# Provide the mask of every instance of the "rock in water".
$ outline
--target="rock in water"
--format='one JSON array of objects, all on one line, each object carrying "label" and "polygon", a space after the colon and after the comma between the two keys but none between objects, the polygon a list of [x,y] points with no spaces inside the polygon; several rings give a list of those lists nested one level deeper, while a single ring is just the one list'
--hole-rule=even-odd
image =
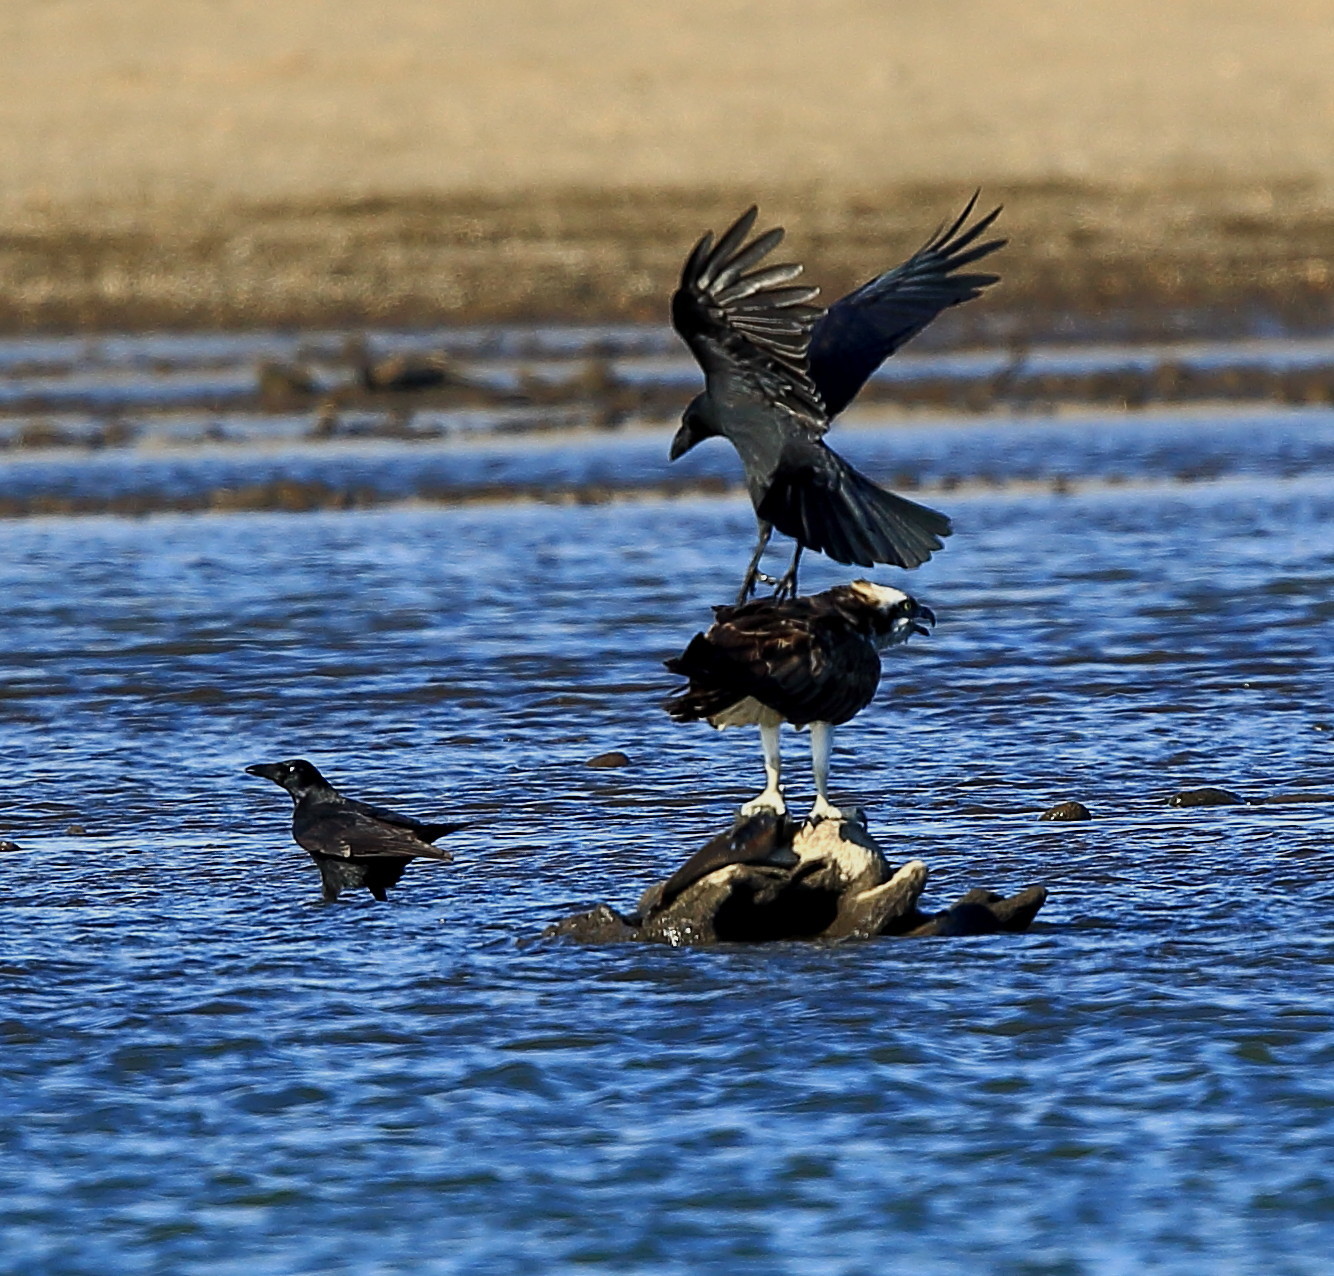
[{"label": "rock in water", "polygon": [[1090,810],[1082,803],[1077,801],[1066,801],[1055,804],[1043,811],[1038,818],[1043,821],[1086,821],[1092,818]]},{"label": "rock in water", "polygon": [[992,891],[972,890],[952,908],[934,916],[921,912],[917,904],[929,876],[925,864],[915,859],[895,869],[861,820],[847,818],[797,826],[785,816],[761,811],[711,839],[668,878],[646,889],[634,914],[625,917],[605,905],[563,919],[543,932],[543,938],[563,938],[586,943],[608,943],[634,939],[677,946],[794,940],[846,941],[884,935],[966,935],[1025,930],[1047,896],[1039,885],[1008,899]]},{"label": "rock in water", "polygon": [[625,767],[631,765],[631,760],[623,751],[614,750],[594,756],[586,761],[585,766],[594,769],[611,769]]},{"label": "rock in water", "polygon": [[972,889],[952,906],[908,933],[915,937],[935,935],[962,936],[1006,932],[1015,933],[1027,930],[1047,898],[1046,888],[1035,884],[1009,898],[985,889]]},{"label": "rock in water", "polygon": [[1204,787],[1195,789],[1179,791],[1169,798],[1168,805],[1172,807],[1186,808],[1199,807],[1213,807],[1246,805],[1245,799],[1228,790],[1214,787]]}]

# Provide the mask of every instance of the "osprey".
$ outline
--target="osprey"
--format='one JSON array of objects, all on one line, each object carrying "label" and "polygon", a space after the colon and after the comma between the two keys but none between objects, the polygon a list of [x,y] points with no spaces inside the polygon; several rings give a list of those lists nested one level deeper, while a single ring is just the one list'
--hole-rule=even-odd
[{"label": "osprey", "polygon": [[314,765],[302,758],[245,767],[246,773],[271,780],[287,791],[294,799],[293,836],[319,867],[325,901],[334,902],[345,887],[365,886],[377,900],[385,901],[387,889],[397,884],[411,859],[421,857],[450,862],[453,855],[430,844],[439,838],[468,826],[461,823],[427,823],[341,795]]},{"label": "osprey", "polygon": [[999,276],[956,273],[1004,245],[1005,239],[977,242],[1002,210],[996,209],[967,227],[978,197],[976,193],[956,220],[936,233],[907,261],[869,281],[825,310],[810,304],[819,289],[791,284],[803,268],[796,264],[758,265],[784,237],[778,227],[747,241],[758,214],[753,205],[716,242],[707,232],[688,257],[671,304],[672,323],[703,369],[707,388],[688,405],[669,449],[673,461],[707,437],[725,436],[739,452],[758,524],[759,538],[737,600],[744,603],[754,589],[763,553],[775,528],[797,542],[790,568],[775,584],[779,596],[794,597],[800,552],[807,547],[844,564],[919,566],[951,532],[950,520],[941,513],[886,491],[853,468],[823,442],[831,420],[843,410],[882,362],[947,308],[976,297]]},{"label": "osprey", "polygon": [[862,579],[809,597],[756,599],[741,605],[714,607],[715,622],[706,633],[696,635],[681,655],[665,662],[670,671],[686,676],[690,683],[663,704],[675,721],[707,720],[715,727],[759,725],[767,780],[765,790],[740,809],[743,816],[765,811],[787,813],[781,784],[780,723],[810,728],[813,773],[817,796],[808,820],[841,819],[843,814],[828,801],[828,776],[833,727],[850,720],[871,702],[881,678],[881,650],[906,641],[912,633],[927,634],[935,621],[932,611],[901,591]]}]

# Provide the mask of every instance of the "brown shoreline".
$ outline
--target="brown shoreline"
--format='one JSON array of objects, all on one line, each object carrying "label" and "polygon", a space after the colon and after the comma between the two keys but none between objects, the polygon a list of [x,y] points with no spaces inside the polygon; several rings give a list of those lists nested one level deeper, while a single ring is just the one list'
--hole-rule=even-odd
[{"label": "brown shoreline", "polygon": [[[709,189],[534,190],[507,195],[416,195],[340,201],[56,206],[10,211],[0,226],[0,332],[15,333],[613,321],[662,322],[682,256],[702,229],[719,226],[756,198],[765,217],[789,227],[786,256],[806,262],[808,275],[831,298],[908,254],[972,193],[961,184],[931,184],[875,190]],[[1006,205],[999,227],[1011,242],[995,260],[1004,282],[982,303],[964,308],[927,341],[960,345],[1102,335],[1118,339],[1249,333],[1267,324],[1298,331],[1329,327],[1334,269],[1334,208],[1314,181],[1276,183],[1205,182],[1114,186],[1066,182],[993,184],[983,191],[980,206]]]}]

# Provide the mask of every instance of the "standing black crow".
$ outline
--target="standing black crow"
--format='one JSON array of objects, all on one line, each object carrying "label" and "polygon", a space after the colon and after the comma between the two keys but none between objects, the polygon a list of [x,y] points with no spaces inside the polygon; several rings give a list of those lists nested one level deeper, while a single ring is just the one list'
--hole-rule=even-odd
[{"label": "standing black crow", "polygon": [[925,635],[935,619],[932,612],[899,590],[860,580],[813,595],[783,600],[770,598],[714,608],[716,620],[706,633],[696,635],[681,655],[665,662],[668,669],[689,678],[689,684],[663,704],[676,721],[708,720],[715,728],[759,724],[767,781],[764,791],[740,809],[744,816],[767,810],[786,814],[782,786],[779,734],[782,721],[810,728],[813,771],[817,797],[808,820],[839,819],[842,813],[828,802],[827,785],[833,726],[849,721],[872,701],[881,676],[880,650],[906,641],[913,632]]},{"label": "standing black crow", "polygon": [[955,221],[939,231],[907,261],[869,281],[825,310],[810,304],[819,289],[791,284],[803,269],[794,263],[755,268],[784,237],[779,227],[746,242],[758,214],[753,205],[717,241],[707,232],[688,257],[672,302],[672,323],[705,371],[706,389],[689,403],[669,451],[673,461],[705,438],[722,435],[740,454],[759,526],[759,540],[737,601],[744,602],[754,589],[763,553],[774,528],[798,542],[790,568],[776,584],[778,596],[795,596],[797,568],[802,547],[821,552],[838,562],[868,566],[881,562],[912,569],[928,559],[952,529],[947,516],[878,487],[825,445],[824,435],[832,418],[844,409],[880,364],[946,308],[976,297],[999,276],[956,273],[1004,245],[1003,238],[977,242],[998,216],[1000,207],[967,226],[977,200],[976,193]]},{"label": "standing black crow", "polygon": [[335,901],[344,888],[365,886],[377,900],[385,901],[387,889],[397,884],[411,859],[421,857],[449,862],[451,854],[430,844],[446,834],[468,827],[461,823],[426,823],[340,795],[312,763],[300,758],[285,761],[247,766],[246,773],[272,780],[294,798],[293,836],[319,867],[325,901]]}]

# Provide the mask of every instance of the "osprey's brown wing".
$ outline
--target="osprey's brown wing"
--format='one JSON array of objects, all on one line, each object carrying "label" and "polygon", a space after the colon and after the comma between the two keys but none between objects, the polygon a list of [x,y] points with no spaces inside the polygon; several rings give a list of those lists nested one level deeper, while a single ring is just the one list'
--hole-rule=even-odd
[{"label": "osprey's brown wing", "polygon": [[880,656],[873,645],[836,615],[796,604],[777,604],[767,601],[734,609],[720,609],[719,619],[706,634],[696,635],[681,656],[667,662],[667,668],[690,678],[690,685],[667,702],[668,712],[680,722],[710,717],[750,696],[798,727],[817,721],[837,724],[851,719],[873,699],[881,674]]},{"label": "osprey's brown wing", "polygon": [[782,241],[783,229],[774,228],[746,242],[758,214],[753,205],[715,243],[711,231],[701,238],[687,260],[671,304],[672,323],[704,370],[709,397],[729,408],[745,429],[746,407],[757,408],[756,419],[761,421],[777,407],[787,409],[806,430],[820,434],[826,426],[826,413],[807,366],[807,350],[812,329],[824,311],[808,304],[818,294],[818,288],[790,284],[802,272],[799,264],[758,265]]}]

